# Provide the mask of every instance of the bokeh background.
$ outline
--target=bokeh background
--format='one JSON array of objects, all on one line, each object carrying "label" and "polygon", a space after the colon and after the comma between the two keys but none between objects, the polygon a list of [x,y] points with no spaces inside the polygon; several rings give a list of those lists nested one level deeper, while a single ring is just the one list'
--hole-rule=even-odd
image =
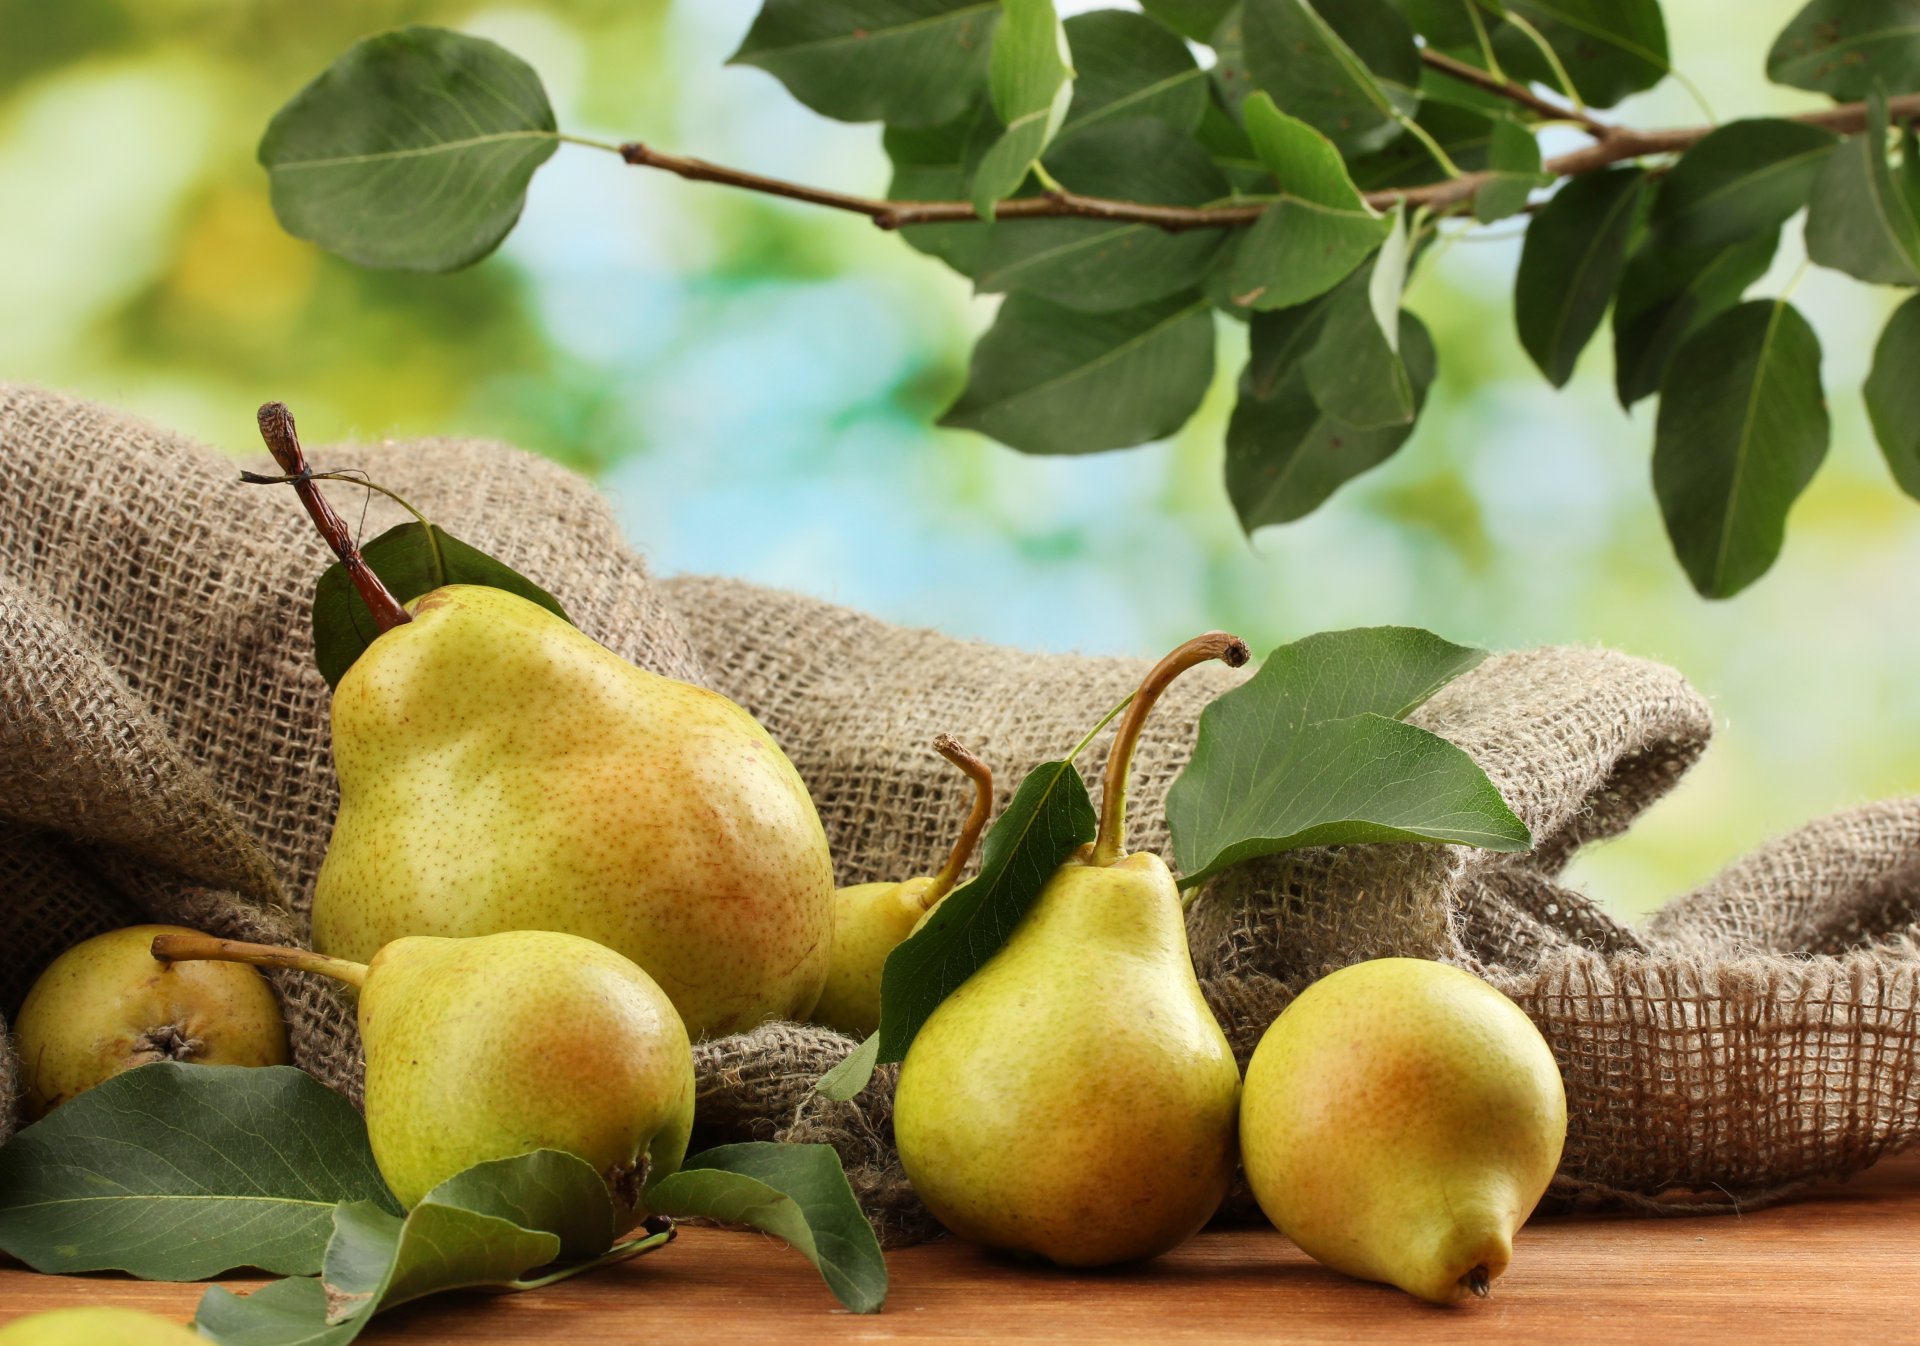
[{"label": "bokeh background", "polygon": [[[894,620],[1032,648],[1152,654],[1209,625],[1240,630],[1259,650],[1320,628],[1406,622],[1495,648],[1564,641],[1610,645],[1677,664],[1713,699],[1720,732],[1703,765],[1630,835],[1581,857],[1576,874],[1621,913],[1643,913],[1766,836],[1856,800],[1920,789],[1920,624],[1914,620],[1920,504],[1897,493],[1874,448],[1857,393],[1892,295],[1813,269],[1793,289],[1821,336],[1836,439],[1826,467],[1794,512],[1782,561],[1733,602],[1698,600],[1670,555],[1648,481],[1653,402],[1629,418],[1615,405],[1604,332],[1564,392],[1548,389],[1517,346],[1509,310],[1519,231],[1513,221],[1453,245],[1423,270],[1408,301],[1435,331],[1441,375],[1415,437],[1397,457],[1302,523],[1244,538],[1221,486],[1221,439],[1245,332],[1226,323],[1219,376],[1203,415],[1171,442],[1069,461],[1030,458],[931,423],[962,381],[970,340],[992,313],[963,280],[860,220],[685,182],[567,146],[538,173],[523,222],[496,257],[452,277],[367,273],[282,234],[252,149],[272,110],[359,36],[403,22],[436,22],[498,39],[537,67],[567,131],[632,140],[808,181],[880,195],[888,174],[876,127],[833,124],[803,109],[767,74],[723,64],[756,12],[756,0],[526,0],[522,3],[236,0],[0,0],[0,377],[42,382],[119,404],[237,452],[253,452],[252,409],[270,395],[291,403],[311,440],[448,432],[508,439],[595,475],[615,501],[627,535],[663,571],[722,572],[854,604]],[[1667,0],[1674,58],[1721,117],[1801,110],[1821,100],[1764,83],[1763,55],[1800,0],[1691,0]],[[1617,110],[1642,126],[1699,122],[1698,106],[1672,83]],[[1794,284],[1804,252],[1791,234],[1759,293]]]}]

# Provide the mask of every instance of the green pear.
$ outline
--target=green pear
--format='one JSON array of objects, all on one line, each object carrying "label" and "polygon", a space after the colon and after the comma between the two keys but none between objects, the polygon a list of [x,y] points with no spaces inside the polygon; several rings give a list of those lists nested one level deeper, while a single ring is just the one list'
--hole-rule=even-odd
[{"label": "green pear", "polygon": [[1239,1075],[1230,1047],[1198,988],[1186,940],[1181,899],[1165,863],[1151,852],[1121,856],[1127,770],[1146,713],[1172,677],[1206,658],[1245,662],[1246,646],[1217,633],[1186,644],[1149,673],[1118,730],[1108,764],[1098,837],[1055,872],[999,950],[936,1008],[909,1045],[897,1082],[893,1120],[900,1158],[917,1194],[948,1229],[977,1242],[1071,1266],[1094,1266],[1155,1256],[1183,1242],[1213,1215],[1233,1176]]},{"label": "green pear", "polygon": [[232,1065],[274,1065],[288,1062],[288,1041],[280,1007],[266,980],[253,968],[227,965],[172,966],[156,961],[149,952],[155,935],[196,933],[176,925],[142,925],[106,932],[70,948],[53,961],[33,983],[13,1024],[23,1077],[25,1113],[30,1121],[125,1069],[160,1060]]},{"label": "green pear", "polygon": [[206,1346],[208,1339],[176,1321],[133,1309],[110,1307],[74,1307],[31,1314],[0,1327],[0,1346]]},{"label": "green pear", "polygon": [[1561,1156],[1567,1124],[1563,1082],[1550,1048],[1522,1010],[1485,981],[1450,965],[1418,959],[1386,958],[1346,967],[1310,985],[1268,1028],[1249,1063],[1241,1111],[1241,1148],[1248,1182],[1267,1217],[1307,1253],[1346,1275],[1393,1284],[1423,1299],[1441,1303],[1485,1293],[1511,1260],[1512,1238],[1547,1189]]},{"label": "green pear", "polygon": [[915,877],[896,883],[883,882],[854,885],[836,890],[832,957],[826,984],[812,1014],[813,1021],[863,1039],[878,1028],[883,967],[889,954],[920,925],[957,882],[990,815],[994,798],[991,771],[948,734],[937,735],[933,747],[971,779],[976,790],[972,810],[942,869],[936,875]]},{"label": "green pear", "polygon": [[661,987],[629,959],[592,941],[555,931],[516,931],[469,938],[405,937],[383,947],[366,966],[304,951],[194,937],[157,939],[154,956],[170,959],[224,958],[319,973],[359,986],[358,1023],[366,1060],[365,1101],[369,1143],[382,1176],[401,1203],[411,1208],[442,1181],[476,1164],[547,1148],[568,1151],[592,1164],[624,1207],[637,1212],[645,1183],[675,1171],[684,1157],[695,1107],[692,1055],[685,1027]]},{"label": "green pear", "polygon": [[520,929],[560,930],[602,943],[640,964],[668,994],[694,1037],[725,1035],[774,1018],[801,1018],[811,1010],[827,977],[834,919],[832,867],[824,832],[803,781],[772,738],[743,708],[717,693],[637,668],[539,605],[497,588],[454,584],[430,591],[402,608],[360,557],[343,522],[308,479],[290,415],[277,403],[260,413],[261,431],[382,629],[336,686],[332,704],[332,743],[341,803],[311,904],[315,948],[360,963],[404,935],[466,937]]}]

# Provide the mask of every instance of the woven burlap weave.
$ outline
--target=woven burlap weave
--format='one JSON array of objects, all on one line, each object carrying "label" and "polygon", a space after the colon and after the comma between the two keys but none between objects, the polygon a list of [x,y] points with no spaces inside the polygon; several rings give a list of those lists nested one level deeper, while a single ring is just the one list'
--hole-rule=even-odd
[{"label": "woven burlap weave", "polygon": [[[1920,1132],[1915,920],[1920,913],[1920,800],[1876,805],[1823,821],[1772,844],[1640,928],[1626,928],[1556,879],[1578,847],[1622,830],[1698,758],[1711,728],[1704,704],[1674,671],[1604,650],[1550,649],[1494,657],[1438,694],[1414,718],[1472,752],[1534,831],[1538,845],[1523,857],[1416,845],[1304,852],[1231,870],[1195,900],[1188,927],[1202,985],[1242,1059],[1289,998],[1322,971],[1381,953],[1447,958],[1491,977],[1539,1021],[1566,1073],[1572,1119],[1560,1194],[1645,1201],[1675,1191],[1755,1202],[1807,1178],[1851,1172]],[[251,938],[299,939],[335,801],[322,681],[312,665],[306,606],[325,551],[284,489],[239,486],[229,460],[98,407],[30,389],[0,387],[0,1014],[11,1010],[45,961],[84,935],[144,916]],[[718,688],[754,711],[789,752],[815,796],[844,883],[930,872],[949,843],[964,791],[927,744],[942,729],[960,735],[1011,786],[1031,765],[1060,753],[1138,681],[1142,662],[1018,653],[890,625],[829,604],[722,579],[651,580],[589,484],[500,445],[430,441],[313,450],[317,466],[359,467],[555,592],[584,630],[641,665]],[[832,1142],[889,1243],[931,1232],[892,1154],[887,1070],[852,1104],[829,1104],[810,1085],[853,1044],[819,1028],[780,1023],[696,1047],[705,1135]],[[1175,684],[1136,758],[1132,844],[1166,850],[1162,804],[1206,701],[1242,675],[1208,667]],[[278,979],[301,1065],[353,1095],[359,1057],[347,1004],[328,986],[290,975]],[[351,521],[360,518],[360,491],[328,488]],[[399,517],[377,502],[365,518],[369,536]],[[14,1088],[0,1051],[0,1105]],[[1082,761],[1095,779],[1104,739]]]}]

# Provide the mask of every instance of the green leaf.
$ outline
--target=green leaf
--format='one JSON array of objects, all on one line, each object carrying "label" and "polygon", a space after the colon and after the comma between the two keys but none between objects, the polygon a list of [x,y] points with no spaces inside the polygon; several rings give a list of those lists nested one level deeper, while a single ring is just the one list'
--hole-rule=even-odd
[{"label": "green leaf", "polygon": [[[1585,103],[1609,108],[1631,94],[1651,89],[1671,70],[1666,30],[1658,0],[1504,0],[1503,9],[1531,23],[1557,55]],[[1512,25],[1505,25],[1495,39],[1495,51],[1510,73],[1557,89],[1555,74],[1532,41]]]},{"label": "green leaf", "polygon": [[440,28],[408,27],[366,39],[355,45],[276,113],[258,146],[258,160],[268,172],[272,206],[286,231],[367,267],[450,272],[491,254],[518,220],[531,176],[559,145],[555,119],[538,76],[525,62],[493,43]]},{"label": "green leaf", "polygon": [[[1193,288],[1202,280],[1229,232],[1210,228],[1171,232],[1150,225],[1092,219],[1012,220],[996,222],[975,279],[980,292],[1032,292],[1068,308],[1098,313],[1133,308]],[[1050,172],[1069,190],[1087,195],[1166,205],[1201,206],[1227,197],[1230,188],[1210,158],[1186,133],[1160,120],[1134,118],[1095,126],[1055,146],[1044,160]]]},{"label": "green leaf", "polygon": [[1141,0],[1141,8],[1164,24],[1191,40],[1207,43],[1229,11],[1235,7],[1237,0]]},{"label": "green leaf", "polygon": [[197,1066],[163,1062],[122,1073],[68,1102],[0,1148],[0,1248],[43,1273],[121,1270],[146,1279],[197,1280],[247,1266],[286,1274],[318,1270],[336,1202],[359,1201],[397,1210],[375,1166],[360,1116],[347,1101],[296,1068]]},{"label": "green leaf", "polygon": [[994,30],[1001,14],[999,0],[767,0],[730,63],[758,66],[778,78],[801,103],[824,116],[844,121],[881,121],[900,126],[936,126],[960,117],[973,103],[986,75]]},{"label": "green leaf", "polygon": [[1822,128],[1780,119],[1753,119],[1723,124],[1686,151],[1658,187],[1650,219],[1665,245],[1674,248],[1712,248],[1771,233],[1808,202],[1816,177],[1839,138]]},{"label": "green leaf", "polygon": [[1747,288],[1765,274],[1777,249],[1779,229],[1736,242],[1703,249],[1673,249],[1656,236],[1649,238],[1629,259],[1621,278],[1613,314],[1616,390],[1625,408],[1657,390],[1675,350],[1704,322],[1738,302]]},{"label": "green leaf", "polygon": [[1198,128],[1209,99],[1207,78],[1187,44],[1167,28],[1142,15],[1121,10],[1100,10],[1066,19],[1064,27],[1074,69],[1072,100],[1058,136],[1062,139],[1089,128],[1129,118],[1152,117],[1190,134]]},{"label": "green leaf", "polygon": [[[1423,103],[1416,121],[1464,172],[1475,172],[1488,166],[1495,119],[1478,110],[1432,99]],[[1350,180],[1363,192],[1433,183],[1438,174],[1431,151],[1415,137],[1404,136],[1381,150],[1349,162]]]},{"label": "green leaf", "polygon": [[1023,452],[1042,454],[1085,453],[1130,446],[1166,437],[1181,426],[1199,406],[1213,377],[1214,332],[1210,306],[1201,295],[1186,293],[1117,313],[1089,314],[1067,309],[1034,295],[1014,294],[1005,301],[994,323],[975,348],[967,387],[941,420],[943,426],[976,430]]},{"label": "green leaf", "polygon": [[1327,291],[1344,279],[1383,241],[1390,227],[1387,220],[1370,209],[1350,179],[1335,145],[1307,123],[1281,112],[1264,92],[1249,97],[1242,112],[1252,146],[1278,182],[1278,196],[1236,246],[1231,262],[1231,288],[1240,304],[1259,310],[1291,307]]},{"label": "green leaf", "polygon": [[1004,128],[999,139],[989,148],[974,175],[971,199],[982,218],[992,218],[994,204],[1017,191],[1064,121],[1073,95],[1073,72],[1068,63],[1067,39],[1050,0],[1002,0],[1003,20],[995,34],[989,71],[989,85],[993,107]]},{"label": "green leaf", "polygon": [[1645,172],[1636,168],[1617,168],[1571,179],[1538,213],[1526,233],[1515,291],[1516,322],[1522,345],[1551,383],[1562,387],[1570,378],[1578,357],[1601,322],[1620,277]]},{"label": "green leaf", "polygon": [[[1301,308],[1254,315],[1251,327],[1252,353],[1227,433],[1225,473],[1229,495],[1244,531],[1295,520],[1315,510],[1341,485],[1392,457],[1412,434],[1413,423],[1364,430],[1339,421],[1317,406],[1308,388],[1302,361],[1316,336],[1329,296]],[[1436,371],[1432,340],[1415,315],[1403,312],[1399,319],[1399,349],[1412,385],[1417,416]]]},{"label": "green leaf", "polygon": [[[935,201],[969,199],[972,176],[999,131],[999,123],[984,99],[954,121],[935,128],[886,127],[882,143],[894,169],[888,192],[889,199]],[[989,241],[991,224],[976,221],[905,226],[898,233],[913,248],[940,260],[959,273],[970,277],[976,274]]]},{"label": "green leaf", "polygon": [[[1476,47],[1480,31],[1472,21],[1477,0],[1391,0],[1394,6],[1428,45],[1440,49],[1467,49]],[[1496,5],[1480,11],[1479,17],[1485,30],[1490,34],[1501,22]]]},{"label": "green leaf", "polygon": [[1767,570],[1780,552],[1788,509],[1813,476],[1828,450],[1829,422],[1819,380],[1820,344],[1803,317],[1783,300],[1755,300],[1738,305],[1702,325],[1677,351],[1662,382],[1653,460],[1653,482],[1677,556],[1701,595],[1721,599],[1739,592]]},{"label": "green leaf", "polygon": [[1876,346],[1872,366],[1864,387],[1866,405],[1879,445],[1897,483],[1908,494],[1920,500],[1920,376],[1920,299],[1920,295],[1908,299],[1891,315]]},{"label": "green leaf", "polygon": [[[444,530],[415,520],[390,529],[362,548],[362,557],[402,604],[447,584],[475,584],[503,589],[532,601],[567,621],[566,613],[551,595],[497,560],[447,534]],[[312,616],[316,663],[331,688],[380,632],[342,565],[336,562],[324,572],[316,587]]]},{"label": "green leaf", "polygon": [[212,1287],[202,1296],[193,1324],[200,1334],[223,1346],[344,1346],[359,1336],[368,1319],[357,1316],[336,1325],[328,1325],[328,1295],[318,1276],[302,1276],[273,1281],[242,1297],[220,1287]]},{"label": "green leaf", "polygon": [[1236,2],[1224,14],[1209,43],[1215,53],[1215,63],[1209,73],[1216,100],[1235,120],[1239,118],[1244,101],[1256,89],[1246,63],[1244,32],[1244,8]]},{"label": "green leaf", "polygon": [[1798,13],[1774,42],[1767,59],[1767,75],[1776,83],[1826,93],[1840,100],[1862,100],[1876,84],[1896,93],[1920,89],[1920,0],[1813,0]]},{"label": "green leaf", "polygon": [[888,1293],[887,1272],[878,1242],[848,1183],[836,1152],[828,1145],[753,1142],[714,1147],[690,1158],[680,1170],[650,1187],[647,1199],[658,1211],[681,1217],[698,1216],[752,1227],[777,1236],[808,1258],[819,1270],[837,1300],[856,1313],[877,1312]]},{"label": "green leaf", "polygon": [[1318,634],[1278,648],[1247,683],[1218,697],[1201,714],[1195,752],[1168,795],[1167,814],[1184,887],[1194,886],[1228,866],[1258,856],[1308,846],[1400,841],[1456,842],[1499,851],[1524,850],[1532,837],[1481,770],[1460,748],[1401,719],[1448,682],[1479,663],[1486,655],[1413,628],[1383,627]]},{"label": "green leaf", "polygon": [[1501,117],[1491,122],[1486,169],[1493,175],[1476,190],[1473,201],[1474,218],[1481,223],[1489,223],[1514,215],[1525,208],[1533,190],[1548,184],[1553,180],[1541,171],[1542,159],[1537,141],[1530,130],[1508,117]]},{"label": "green leaf", "polygon": [[1392,229],[1371,264],[1355,272],[1333,292],[1318,338],[1302,365],[1313,403],[1332,418],[1355,428],[1369,429],[1412,424],[1417,405],[1411,376],[1399,352],[1400,300],[1407,267],[1407,238],[1403,208],[1394,212]]},{"label": "green leaf", "polygon": [[1225,177],[1234,195],[1270,195],[1277,186],[1271,174],[1259,160],[1244,129],[1216,98],[1211,97],[1195,139],[1212,159],[1216,167]]},{"label": "green leaf", "polygon": [[1808,257],[1816,263],[1873,283],[1920,284],[1920,177],[1911,164],[1897,179],[1889,165],[1886,142],[1887,111],[1884,97],[1877,91],[1869,96],[1866,129],[1851,137],[1829,155],[1817,179],[1806,227]]},{"label": "green leaf", "polygon": [[883,973],[878,1060],[900,1062],[921,1026],[944,999],[998,951],[1055,871],[1079,846],[1093,840],[1098,820],[1081,777],[1069,761],[1043,763],[1030,772],[982,841],[979,873],[940,902],[926,922],[888,956]]},{"label": "green leaf", "polygon": [[1363,154],[1379,149],[1401,133],[1397,114],[1415,111],[1421,63],[1410,25],[1386,0],[1323,0],[1319,6],[1307,0],[1245,0],[1243,30],[1246,63],[1256,86],[1268,93],[1283,110],[1321,131],[1345,154]]},{"label": "green leaf", "polygon": [[870,1081],[877,1062],[880,1035],[876,1032],[869,1035],[851,1053],[816,1082],[815,1091],[833,1101],[848,1101],[860,1093]]}]

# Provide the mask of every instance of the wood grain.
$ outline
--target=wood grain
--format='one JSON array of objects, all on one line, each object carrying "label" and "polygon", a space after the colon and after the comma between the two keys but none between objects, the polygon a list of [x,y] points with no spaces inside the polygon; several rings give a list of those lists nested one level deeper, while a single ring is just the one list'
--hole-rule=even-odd
[{"label": "wood grain", "polygon": [[[1920,1155],[1887,1162],[1849,1184],[1829,1186],[1789,1204],[1742,1216],[1660,1219],[1586,1216],[1539,1220],[1520,1233],[1513,1267],[1487,1300],[1438,1310],[1389,1289],[1346,1280],[1317,1267],[1272,1230],[1212,1231],[1147,1266],[1115,1272],[1070,1274],[1025,1267],[952,1241],[891,1254],[893,1292],[885,1313],[860,1318],[838,1309],[810,1268],[771,1238],[695,1227],[659,1253],[545,1290],[518,1296],[451,1295],[384,1315],[360,1340],[369,1343],[565,1343],[569,1346],[646,1342],[766,1346],[815,1341],[994,1342],[1229,1341],[1487,1343],[1658,1343],[1663,1346],[1793,1340],[1883,1343],[1920,1340],[1914,1269],[1920,1266]],[[79,1303],[120,1303],[186,1319],[203,1291],[198,1285],[145,1284],[111,1276],[48,1277],[0,1264],[0,1324],[34,1310]]]}]

